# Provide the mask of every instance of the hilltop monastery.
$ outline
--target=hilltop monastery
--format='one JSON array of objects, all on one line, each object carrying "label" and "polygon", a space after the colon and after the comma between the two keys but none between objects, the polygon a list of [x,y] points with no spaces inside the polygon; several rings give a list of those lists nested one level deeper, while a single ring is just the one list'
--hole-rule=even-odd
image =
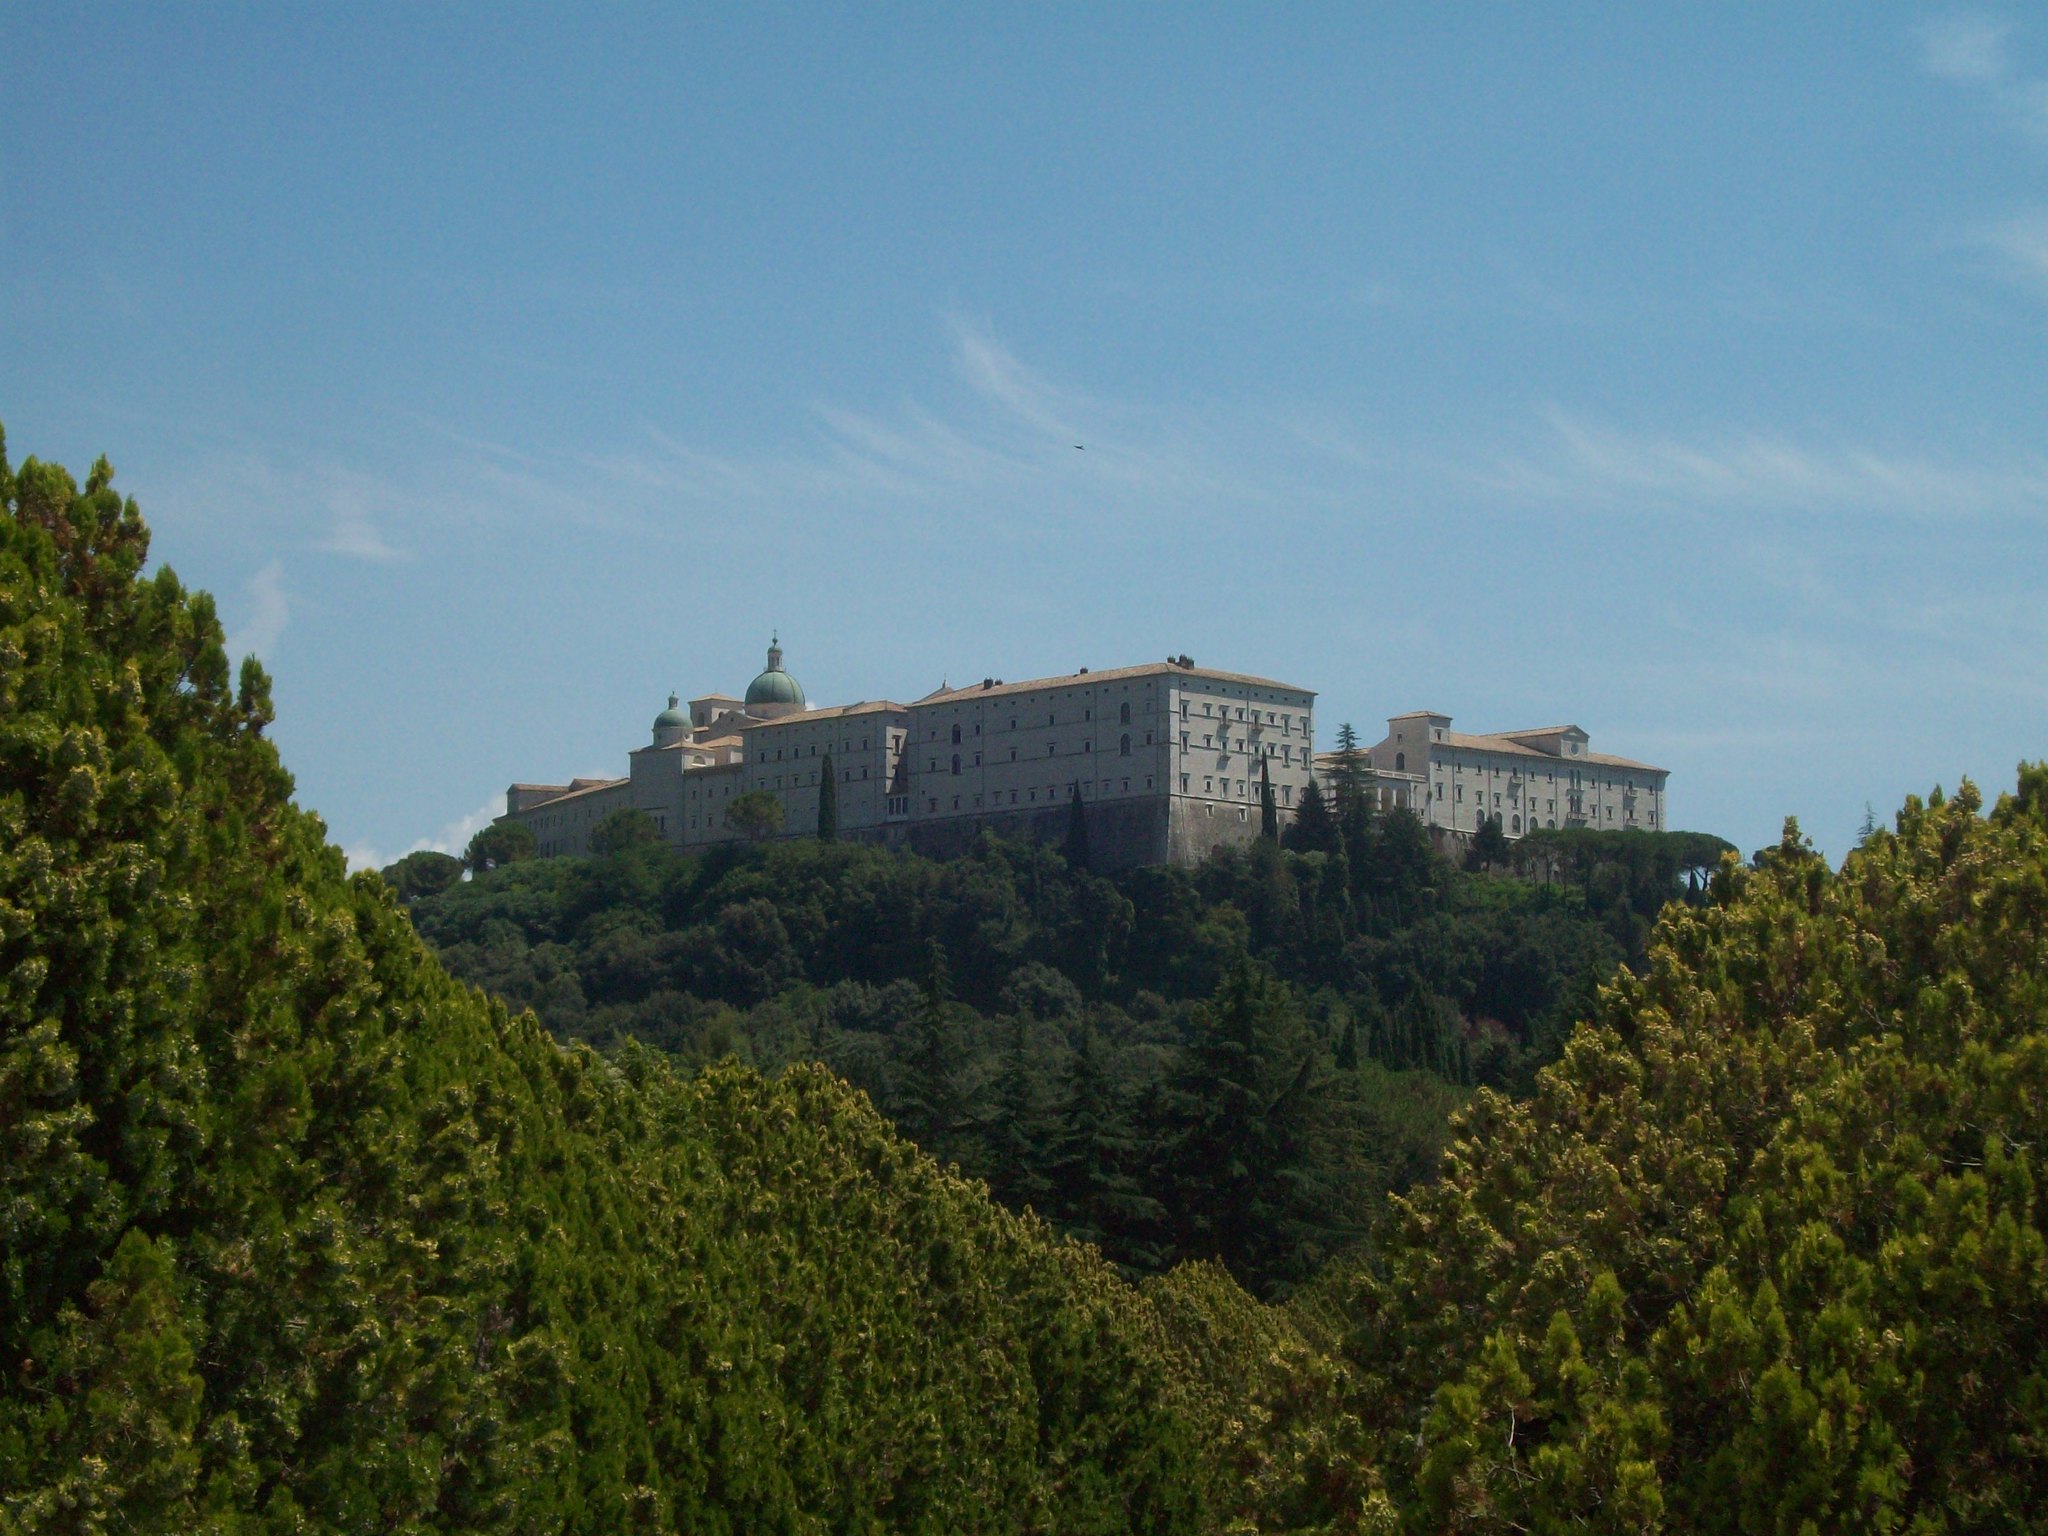
[{"label": "hilltop monastery", "polygon": [[[642,810],[671,844],[689,849],[738,839],[724,813],[735,796],[758,789],[781,802],[785,835],[811,835],[817,827],[820,774],[833,773],[841,837],[902,844],[940,858],[965,851],[983,829],[1044,842],[1064,838],[1077,791],[1088,826],[1091,861],[1103,869],[1199,860],[1216,846],[1243,843],[1258,835],[1262,776],[1269,776],[1282,824],[1291,821],[1312,773],[1326,784],[1337,755],[1314,751],[1313,691],[1289,683],[1195,666],[1189,658],[1012,683],[996,679],[937,690],[908,704],[880,700],[814,709],[772,642],[765,667],[739,698],[717,692],[669,705],[654,718],[650,742],[632,751],[624,778],[509,786],[505,818],[529,826],[543,855],[583,854],[592,829],[619,808]],[[1368,785],[1382,807],[1412,809],[1444,839],[1462,839],[1496,814],[1510,839],[1541,826],[1665,829],[1666,770],[1589,751],[1589,737],[1576,726],[1479,736],[1451,732],[1449,716],[1420,712],[1392,718],[1386,739],[1366,753]]]}]

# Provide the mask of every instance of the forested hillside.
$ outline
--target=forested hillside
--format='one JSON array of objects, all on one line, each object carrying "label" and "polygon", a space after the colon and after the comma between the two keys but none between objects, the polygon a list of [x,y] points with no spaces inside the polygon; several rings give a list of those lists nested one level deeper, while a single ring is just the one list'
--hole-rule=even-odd
[{"label": "forested hillside", "polygon": [[1691,834],[1597,834],[1530,845],[1551,881],[1448,865],[1412,815],[1378,816],[1340,781],[1332,813],[1306,814],[1288,842],[1219,853],[1200,866],[1091,876],[1082,852],[984,840],[967,859],[936,863],[907,853],[807,839],[678,855],[637,812],[615,814],[591,859],[521,860],[518,840],[493,827],[470,849],[471,880],[446,856],[415,855],[386,872],[451,971],[536,1014],[563,1039],[648,1043],[690,1066],[734,1055],[765,1070],[815,1059],[860,1088],[914,1141],[1141,1274],[1215,1257],[1261,1293],[1298,1283],[1359,1237],[1394,1191],[1433,1170],[1453,1112],[1476,1084],[1525,1089],[1624,958],[1641,963],[1652,921],[1666,901],[1695,899],[1727,844]]},{"label": "forested hillside", "polygon": [[[716,1054],[707,1026],[759,1051],[763,1019],[857,986],[898,998],[923,1050],[995,1027],[1053,1044],[1071,1094],[1091,1051],[1156,1049],[1178,1139],[1168,1235],[1288,1291],[1263,1305],[1214,1262],[1185,1262],[1141,1284],[942,1168],[821,1066],[678,1065],[606,1023],[604,1055],[450,978],[380,876],[349,876],[267,743],[268,681],[252,662],[232,682],[210,600],[145,567],[146,531],[98,464],[81,490],[57,467],[0,458],[0,1312],[0,1536],[49,1531],[1939,1532],[2040,1530],[2048,1500],[2048,1242],[2039,1157],[2048,1132],[2048,767],[2028,767],[1988,812],[1975,788],[1913,802],[1833,871],[1796,834],[1666,911],[1635,967],[1599,990],[1526,1095],[1476,1085],[1433,1178],[1363,1205],[1342,1257],[1301,1274],[1316,1237],[1274,1220],[1301,1181],[1282,1103],[1362,1043],[1379,979],[1302,970],[1234,897],[1193,908],[1190,934],[1238,915],[1251,937],[1210,950],[1201,982],[1161,991],[1135,956],[1139,894],[1001,847],[945,869],[842,849],[789,849],[672,868],[627,846],[588,863],[511,864],[461,894],[532,909],[487,914],[469,944],[584,954],[581,927],[534,940],[549,912],[643,912],[619,931],[693,957],[730,907],[765,902],[797,954],[832,953],[789,922],[807,868],[828,916],[840,892],[1002,879],[1027,905],[953,933],[951,897],[893,912],[895,972],[789,973],[748,1004],[694,1004],[672,1041],[693,1064]],[[1574,864],[1578,896],[1439,883],[1434,908],[1343,939],[1346,964],[1471,899],[1613,922],[1612,878]],[[935,1137],[1000,1094],[893,1048],[882,1078]],[[1126,947],[1089,948],[1098,913],[1131,904]],[[1296,882],[1336,854],[1245,863]],[[1100,1185],[1105,1214],[1144,1195]]]}]

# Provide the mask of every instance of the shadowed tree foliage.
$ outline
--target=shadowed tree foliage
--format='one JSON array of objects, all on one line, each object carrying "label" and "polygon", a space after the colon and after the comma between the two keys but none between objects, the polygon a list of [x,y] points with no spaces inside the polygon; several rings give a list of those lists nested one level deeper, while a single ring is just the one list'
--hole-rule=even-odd
[{"label": "shadowed tree foliage", "polygon": [[1491,870],[1506,865],[1510,855],[1510,847],[1499,814],[1483,818],[1473,839],[1468,854],[1468,866],[1476,869]]},{"label": "shadowed tree foliage", "polygon": [[1078,871],[1087,871],[1090,867],[1089,839],[1086,812],[1078,779],[1072,786],[1067,827],[1064,844],[1065,857],[1070,867]]},{"label": "shadowed tree foliage", "polygon": [[381,871],[382,877],[391,885],[401,901],[409,903],[425,896],[435,895],[461,880],[465,868],[463,860],[447,854],[423,849],[406,855]]},{"label": "shadowed tree foliage", "polygon": [[786,814],[779,798],[766,790],[750,790],[735,796],[727,805],[724,812],[724,823],[750,840],[757,842],[779,831],[784,824]]},{"label": "shadowed tree foliage", "polygon": [[534,834],[525,824],[516,822],[495,822],[474,834],[462,857],[462,864],[473,873],[481,873],[535,857],[538,851]]},{"label": "shadowed tree foliage", "polygon": [[1331,853],[1339,847],[1335,819],[1317,776],[1311,775],[1305,786],[1295,819],[1287,829],[1283,839],[1284,846],[1293,851]]},{"label": "shadowed tree foliage", "polygon": [[837,780],[831,753],[827,751],[824,757],[821,768],[817,814],[816,837],[822,842],[831,842],[837,839],[839,832],[837,800]]},{"label": "shadowed tree foliage", "polygon": [[662,842],[661,834],[652,817],[637,808],[626,807],[610,812],[592,830],[589,836],[589,849],[594,857],[608,857],[658,845]]}]

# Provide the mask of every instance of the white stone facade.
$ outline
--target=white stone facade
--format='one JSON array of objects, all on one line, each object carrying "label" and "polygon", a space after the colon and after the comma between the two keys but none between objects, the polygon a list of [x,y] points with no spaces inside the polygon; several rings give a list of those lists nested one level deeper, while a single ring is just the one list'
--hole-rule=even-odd
[{"label": "white stone facade", "polygon": [[626,806],[646,812],[670,844],[688,848],[733,840],[724,815],[734,796],[755,789],[775,795],[784,809],[783,835],[811,835],[817,827],[819,780],[830,755],[841,835],[951,848],[983,823],[1023,836],[1058,835],[1077,789],[1092,824],[1102,826],[1106,867],[1200,857],[1215,845],[1248,841],[1259,829],[1262,770],[1269,775],[1280,818],[1290,822],[1314,768],[1313,693],[1289,684],[1172,661],[1029,681],[940,689],[908,706],[883,700],[821,710],[784,702],[796,685],[783,681],[776,649],[750,694],[774,695],[774,718],[759,718],[756,704],[715,694],[692,700],[687,718],[671,702],[622,780],[511,786],[506,817],[531,827],[542,855],[587,853],[589,833],[610,813]]},{"label": "white stone facade", "polygon": [[1510,840],[1540,828],[1583,827],[1605,830],[1670,830],[1667,800],[1668,770],[1625,758],[1591,752],[1588,734],[1575,725],[1481,735],[1453,732],[1450,717],[1425,710],[1391,717],[1386,737],[1368,753],[1375,775],[1398,777],[1414,784],[1415,808],[1429,827],[1469,837],[1487,818],[1498,817]]},{"label": "white stone facade", "polygon": [[[782,836],[813,835],[827,760],[837,783],[838,830],[850,839],[901,841],[937,854],[965,849],[983,826],[1040,840],[1062,836],[1077,791],[1091,828],[1091,854],[1106,867],[1199,859],[1216,846],[1246,842],[1259,831],[1262,775],[1269,775],[1280,820],[1291,822],[1312,774],[1330,792],[1341,754],[1314,752],[1314,692],[1274,680],[1196,667],[1186,659],[1032,680],[941,688],[910,704],[879,700],[813,710],[771,646],[768,667],[741,699],[713,693],[691,700],[686,715],[673,697],[623,779],[509,787],[506,818],[529,825],[543,855],[584,854],[591,831],[615,810],[631,807],[648,814],[667,841],[683,849],[729,842],[740,836],[725,820],[733,798],[753,790],[773,795],[783,810]],[[1382,810],[1410,809],[1442,837],[1467,838],[1492,816],[1510,839],[1542,827],[1668,830],[1667,769],[1591,751],[1588,734],[1574,725],[1480,736],[1452,731],[1449,716],[1420,710],[1390,718],[1386,739],[1358,753],[1368,791]]]},{"label": "white stone facade", "polygon": [[1206,820],[1226,810],[1230,821],[1256,820],[1260,804],[1262,763],[1271,778],[1278,810],[1289,820],[1310,775],[1313,753],[1313,692],[1265,679],[1164,663],[1010,684],[996,681],[938,692],[910,706],[914,723],[910,770],[914,818],[937,819],[1068,804],[1077,784],[1084,803],[1146,797],[1184,801]]}]

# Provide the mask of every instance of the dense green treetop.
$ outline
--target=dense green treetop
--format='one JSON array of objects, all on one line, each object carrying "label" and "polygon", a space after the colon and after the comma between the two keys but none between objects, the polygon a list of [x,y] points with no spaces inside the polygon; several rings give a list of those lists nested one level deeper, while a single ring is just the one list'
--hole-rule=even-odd
[{"label": "dense green treetop", "polygon": [[[1669,845],[1558,842],[1563,887],[1480,879],[1432,864],[1409,818],[1346,816],[1331,847],[1286,851],[1262,841],[1201,869],[1101,881],[1050,852],[990,844],[950,867],[810,839],[698,860],[630,837],[593,860],[473,860],[476,877],[406,906],[374,874],[347,876],[265,736],[268,680],[252,661],[231,674],[211,603],[163,569],[145,578],[147,534],[102,460],[81,489],[61,469],[0,454],[0,1530],[1925,1532],[2037,1530],[2048,1502],[2048,767],[2027,767],[1988,813],[1975,789],[1909,802],[1835,870],[1787,835],[1745,867],[1730,856],[1702,889]],[[448,951],[515,949],[535,986],[607,976],[605,985],[689,998],[678,977],[713,976],[792,1034],[777,1077],[716,1057],[691,1073],[621,1033],[608,1057],[451,979],[417,937],[416,916]],[[1535,986],[1522,970],[1601,951],[1639,961],[1601,985],[1559,984],[1554,1056],[1522,1098],[1481,1086],[1457,1118],[1435,1178],[1388,1201],[1355,1192],[1385,1170],[1357,1152],[1397,1070],[1443,1085],[1446,1045],[1473,1049],[1469,1023]],[[952,1158],[1009,1148],[989,1167],[1017,1203],[1065,1199],[1068,1224],[1128,1247],[1192,1257],[1134,1287],[898,1136],[858,1090],[809,1058],[896,1084],[895,1113]],[[1662,916],[1640,952],[1624,949],[1655,892]],[[1393,1045],[1439,1058],[1436,1069],[1394,1069]],[[1231,1269],[1291,1294],[1264,1306]]]},{"label": "dense green treetop", "polygon": [[446,977],[381,877],[349,876],[261,734],[270,710],[260,667],[233,686],[212,605],[165,569],[144,580],[147,534],[100,464],[81,491],[59,468],[29,461],[13,476],[0,533],[0,1531],[87,1530],[1192,1530],[1220,1520],[1229,1497],[1215,1449],[1227,1402],[1170,1370],[1161,1321],[1096,1256],[1007,1211],[894,1136],[858,1094],[814,1067],[769,1080],[735,1066],[683,1078],[647,1051],[600,1060]]},{"label": "dense green treetop", "polygon": [[1482,1091],[1461,1120],[1440,1182],[1409,1193],[1367,1257],[1325,1276],[1321,1301],[1350,1359],[1361,1477],[1331,1507],[1365,1495],[1418,1530],[1938,1531],[2036,1529],[2048,1494],[2048,1260],[2040,1160],[2048,1125],[2048,768],[2028,767],[1987,818],[1974,788],[1945,803],[1909,801],[1893,832],[1878,830],[1834,873],[1788,828],[1752,869],[1725,862],[1705,908],[1668,910],[1643,975],[1622,974],[1524,1102]]}]

